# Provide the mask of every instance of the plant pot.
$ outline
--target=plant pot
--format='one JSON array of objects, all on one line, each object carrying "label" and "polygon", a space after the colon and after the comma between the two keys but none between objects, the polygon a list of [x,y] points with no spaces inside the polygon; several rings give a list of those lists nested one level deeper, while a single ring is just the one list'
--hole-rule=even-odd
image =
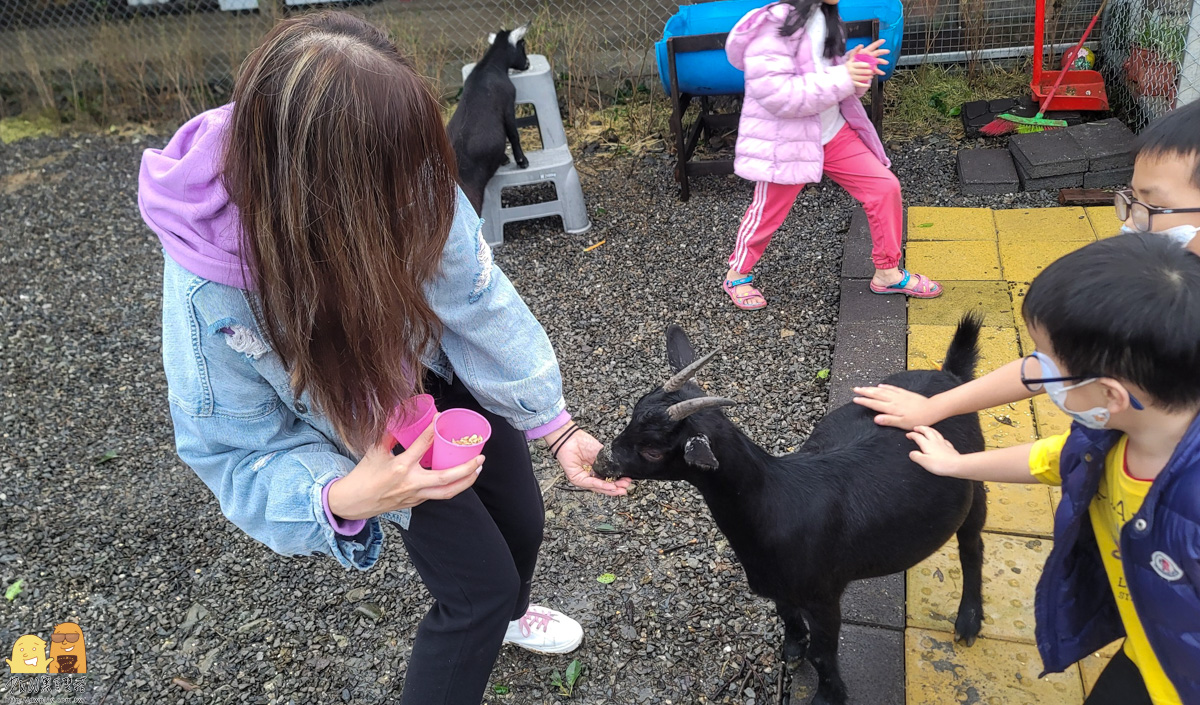
[{"label": "plant pot", "polygon": [[1124,72],[1134,94],[1140,96],[1163,96],[1173,103],[1176,91],[1178,68],[1176,64],[1155,51],[1144,47],[1133,47],[1129,57],[1123,65]]}]

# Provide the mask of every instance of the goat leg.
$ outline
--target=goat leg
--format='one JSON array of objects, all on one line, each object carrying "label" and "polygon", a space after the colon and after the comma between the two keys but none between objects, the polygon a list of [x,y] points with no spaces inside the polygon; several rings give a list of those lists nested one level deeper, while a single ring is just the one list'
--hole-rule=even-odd
[{"label": "goat leg", "polygon": [[808,652],[809,660],[817,671],[818,679],[818,690],[810,705],[845,705],[847,698],[846,687],[841,677],[838,662],[838,644],[841,622],[840,595],[824,602],[808,604],[806,611],[811,631],[811,642]]},{"label": "goat leg", "polygon": [[529,163],[521,147],[519,133],[515,113],[515,104],[512,104],[504,117],[504,127],[507,138],[511,145],[515,162],[522,169],[527,168]]},{"label": "goat leg", "polygon": [[805,659],[809,645],[809,633],[801,608],[777,601],[776,608],[777,612],[784,623],[785,631],[785,637],[783,651],[785,666],[797,665]]},{"label": "goat leg", "polygon": [[983,616],[981,588],[982,582],[983,543],[981,533],[986,520],[986,491],[982,482],[977,482],[974,489],[971,509],[957,533],[960,560],[963,576],[963,589],[955,625],[956,640],[961,640],[968,647],[974,643],[981,629]]}]

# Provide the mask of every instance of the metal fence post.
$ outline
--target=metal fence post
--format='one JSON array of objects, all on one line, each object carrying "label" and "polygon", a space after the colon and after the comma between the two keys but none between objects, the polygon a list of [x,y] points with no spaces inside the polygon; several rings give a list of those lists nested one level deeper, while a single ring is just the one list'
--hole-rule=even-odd
[{"label": "metal fence post", "polygon": [[1200,0],[1193,0],[1185,49],[1180,72],[1180,85],[1178,95],[1177,106],[1181,106],[1192,102],[1200,97]]}]

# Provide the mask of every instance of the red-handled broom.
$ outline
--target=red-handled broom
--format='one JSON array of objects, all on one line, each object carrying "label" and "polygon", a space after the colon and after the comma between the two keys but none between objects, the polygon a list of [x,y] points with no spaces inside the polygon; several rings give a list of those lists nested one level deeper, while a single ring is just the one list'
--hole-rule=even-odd
[{"label": "red-handled broom", "polygon": [[[982,134],[993,137],[1019,132],[1026,133],[1038,132],[1066,127],[1067,121],[1043,118],[1045,112],[1072,65],[1106,6],[1109,0],[1103,0],[1080,40],[1071,50],[1064,61],[1063,67],[1051,89],[1042,101],[1035,116],[1030,118],[1006,113],[1000,115],[979,130]],[[1034,61],[1043,61],[1039,52]],[[1043,0],[1039,0],[1039,6]]]}]

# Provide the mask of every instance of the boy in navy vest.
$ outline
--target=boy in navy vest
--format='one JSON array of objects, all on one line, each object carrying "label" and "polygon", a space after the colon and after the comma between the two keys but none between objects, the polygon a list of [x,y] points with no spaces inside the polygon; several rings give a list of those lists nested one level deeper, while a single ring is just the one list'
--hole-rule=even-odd
[{"label": "boy in navy vest", "polygon": [[961,455],[931,427],[920,425],[907,435],[920,447],[911,458],[934,474],[998,482],[1041,482],[1062,487],[1063,497],[1055,517],[1054,546],[1037,587],[1035,608],[1037,642],[1046,672],[1057,672],[1124,636],[1124,645],[1101,675],[1085,705],[1116,705],[1200,703],[1200,420],[1200,257],[1159,234],[1135,233],[1095,242],[1059,259],[1044,270],[1031,284],[1022,312],[1037,351],[1021,361],[1020,380],[1030,393],[1045,392],[1073,421],[1070,433],[1011,448]]}]

